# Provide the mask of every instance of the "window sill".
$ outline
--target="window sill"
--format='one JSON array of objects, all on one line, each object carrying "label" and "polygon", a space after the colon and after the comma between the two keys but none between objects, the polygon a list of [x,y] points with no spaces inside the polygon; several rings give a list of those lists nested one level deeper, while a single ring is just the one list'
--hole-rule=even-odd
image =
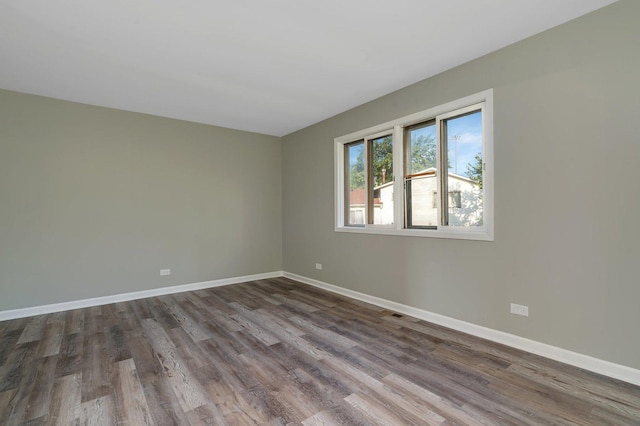
[{"label": "window sill", "polygon": [[467,229],[463,230],[452,228],[441,228],[437,230],[433,229],[399,229],[384,227],[336,227],[335,232],[362,234],[393,235],[398,236],[432,238],[455,239],[483,241],[494,241],[493,233],[484,228],[471,231]]}]

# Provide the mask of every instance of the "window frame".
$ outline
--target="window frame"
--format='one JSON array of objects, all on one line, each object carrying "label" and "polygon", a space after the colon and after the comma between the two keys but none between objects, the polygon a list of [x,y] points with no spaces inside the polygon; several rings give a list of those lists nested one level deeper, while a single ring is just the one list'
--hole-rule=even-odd
[{"label": "window frame", "polygon": [[[490,241],[494,241],[493,197],[493,88],[413,114],[339,137],[334,139],[335,231],[340,232],[392,235]],[[464,111],[475,109],[482,109],[483,200],[483,225],[471,227],[438,225],[434,228],[405,228],[405,193],[404,189],[405,135],[405,128],[431,120],[436,120],[438,139],[436,160],[439,165],[442,158],[441,149],[443,145],[440,141],[440,121],[457,115]],[[393,142],[393,177],[394,223],[390,225],[365,224],[359,226],[344,224],[348,214],[346,202],[346,174],[345,145],[361,140],[365,140],[365,156],[366,160],[365,185],[367,196],[366,205],[371,204],[368,179],[371,172],[369,164],[368,141],[387,134],[392,134]],[[371,213],[365,210],[365,219]]]}]

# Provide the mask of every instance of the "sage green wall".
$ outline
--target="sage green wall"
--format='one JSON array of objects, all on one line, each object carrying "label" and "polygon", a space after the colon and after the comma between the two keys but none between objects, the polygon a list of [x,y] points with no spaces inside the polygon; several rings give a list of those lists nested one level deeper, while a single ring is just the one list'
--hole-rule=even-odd
[{"label": "sage green wall", "polygon": [[[0,311],[190,283],[282,270],[281,249],[281,143],[280,138],[4,91],[0,91]],[[159,277],[160,268],[171,268],[171,276]]]},{"label": "sage green wall", "polygon": [[[283,138],[283,248],[284,270],[347,288],[636,368],[640,368],[640,339],[636,338],[640,321],[640,227],[640,179],[637,174],[640,161],[640,57],[638,53],[640,2],[629,0],[620,2],[292,134]],[[495,242],[486,242],[334,233],[333,138],[493,87],[495,110]],[[510,301],[530,306],[529,318],[509,314]],[[315,270],[315,262],[323,263],[323,270]]]}]

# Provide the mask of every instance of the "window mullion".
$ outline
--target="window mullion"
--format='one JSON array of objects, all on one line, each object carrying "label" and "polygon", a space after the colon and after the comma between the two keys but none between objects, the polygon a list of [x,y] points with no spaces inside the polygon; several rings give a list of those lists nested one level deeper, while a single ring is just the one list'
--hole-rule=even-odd
[{"label": "window mullion", "polygon": [[446,124],[443,121],[439,116],[436,120],[437,148],[438,168],[437,173],[439,196],[439,209],[438,213],[440,220],[439,226],[447,226],[449,222],[448,213],[448,183],[446,178],[445,178],[448,172],[448,164]]},{"label": "window mullion", "polygon": [[402,229],[404,226],[404,181],[404,152],[405,148],[404,135],[404,131],[403,127],[396,125],[393,130],[393,165],[394,175],[392,176],[394,183],[394,191],[393,195],[394,203],[394,223],[396,229]]},{"label": "window mullion", "polygon": [[366,224],[368,225],[373,224],[373,208],[374,210],[373,190],[372,185],[369,183],[373,182],[373,158],[372,139],[365,139],[365,146],[366,170],[365,177],[366,199]]},{"label": "window mullion", "polygon": [[402,184],[401,188],[403,197],[402,204],[403,210],[402,215],[403,225],[407,228],[411,227],[411,202],[410,183],[407,179],[407,177],[411,172],[411,137],[407,128],[403,128],[402,133],[402,150],[403,148],[402,158],[404,162],[402,170]]}]

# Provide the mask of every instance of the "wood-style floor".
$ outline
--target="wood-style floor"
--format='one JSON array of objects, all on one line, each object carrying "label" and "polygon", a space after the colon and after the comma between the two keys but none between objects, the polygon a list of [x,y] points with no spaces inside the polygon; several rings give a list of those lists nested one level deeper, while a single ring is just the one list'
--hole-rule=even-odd
[{"label": "wood-style floor", "polygon": [[220,425],[287,424],[324,425],[481,424],[490,425],[513,424],[640,425],[640,388],[324,291],[283,278],[279,278],[14,320],[0,322],[0,425],[37,424]]}]

